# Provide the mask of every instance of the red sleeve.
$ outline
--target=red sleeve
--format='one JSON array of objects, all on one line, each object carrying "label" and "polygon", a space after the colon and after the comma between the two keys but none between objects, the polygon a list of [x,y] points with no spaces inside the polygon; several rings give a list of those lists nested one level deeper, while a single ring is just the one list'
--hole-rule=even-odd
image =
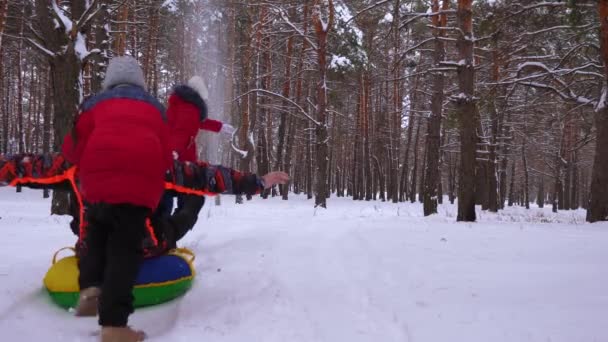
[{"label": "red sleeve", "polygon": [[75,157],[74,144],[71,133],[68,133],[64,138],[64,140],[62,146],[62,152],[63,156],[71,163],[74,163]]},{"label": "red sleeve", "polygon": [[72,133],[68,133],[65,137],[62,147],[62,153],[69,162],[73,164],[78,164],[85,146],[94,127],[93,114],[90,112],[82,112],[79,116],[76,122],[76,138],[72,137]]},{"label": "red sleeve", "polygon": [[200,123],[199,128],[199,129],[204,130],[211,131],[216,133],[220,132],[221,129],[223,125],[224,124],[220,121],[207,118]]}]

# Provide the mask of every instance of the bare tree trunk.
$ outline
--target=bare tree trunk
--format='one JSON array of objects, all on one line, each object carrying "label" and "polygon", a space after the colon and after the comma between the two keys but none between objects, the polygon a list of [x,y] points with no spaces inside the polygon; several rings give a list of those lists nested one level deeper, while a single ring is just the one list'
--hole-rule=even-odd
[{"label": "bare tree trunk", "polygon": [[[498,141],[498,116],[496,107],[496,101],[498,97],[498,85],[495,85],[490,93],[490,101],[489,108],[491,119],[491,138],[489,148],[489,159],[487,165],[487,175],[486,175],[488,182],[487,186],[488,190],[487,198],[488,200],[488,210],[491,212],[498,212],[498,184],[496,168],[497,160],[496,150]],[[499,79],[499,62],[498,39],[496,35],[494,39],[493,58],[492,78],[495,83],[498,83]]]},{"label": "bare tree trunk", "polygon": [[524,137],[524,143],[522,147],[522,160],[524,175],[523,196],[524,201],[526,209],[530,209],[529,187],[529,174],[527,161],[526,150],[526,142]]},{"label": "bare tree trunk", "polygon": [[[437,72],[433,74],[433,93],[431,101],[431,115],[428,121],[426,151],[426,161],[423,196],[423,207],[424,215],[427,216],[437,213],[438,198],[438,185],[440,181],[439,164],[440,155],[441,121],[443,109],[444,93],[444,77],[442,72]],[[435,40],[434,59],[434,65],[438,66],[444,60],[445,54],[443,41],[440,39],[443,35],[441,29],[434,29]],[[433,25],[437,27],[443,27],[447,21],[447,14],[433,16]],[[432,7],[433,12],[439,12],[439,0],[432,0]],[[449,1],[443,0],[443,9],[447,11]]]},{"label": "bare tree trunk", "polygon": [[[283,152],[286,139],[285,135],[288,128],[288,126],[293,119],[288,120],[288,116],[286,112],[282,112],[280,115],[278,134],[277,157],[275,167],[276,170],[290,171],[284,168],[283,159]],[[290,36],[287,43],[287,51],[285,59],[285,79],[283,83],[283,90],[282,95],[286,98],[290,98],[291,88],[291,72],[292,66],[291,64],[293,52],[294,38]],[[286,190],[287,192],[287,187],[281,186],[280,189],[280,193],[283,197]],[[285,99],[282,104],[287,108],[289,105]]]},{"label": "bare tree trunk", "polygon": [[[242,97],[241,110],[241,126],[239,129],[239,141],[241,149],[246,152],[246,155],[240,157],[240,169],[249,173],[251,167],[250,164],[254,157],[254,148],[253,143],[250,138],[252,122],[255,122],[252,118],[252,107],[251,94],[248,94]],[[253,61],[252,61],[254,50],[251,33],[254,24],[251,22],[246,23],[248,30],[242,34],[246,43],[246,50],[243,56],[242,62],[243,70],[243,94],[252,88],[250,84],[251,80],[251,70]],[[258,25],[257,30],[262,29]]]},{"label": "bare tree trunk", "polygon": [[371,167],[370,144],[369,131],[370,133],[370,117],[369,112],[371,108],[369,104],[370,98],[369,91],[371,87],[369,83],[369,79],[367,75],[362,78],[363,86],[363,102],[362,106],[363,120],[363,128],[364,138],[363,143],[364,153],[363,158],[365,189],[365,200],[368,201],[372,200],[372,191],[373,187]]},{"label": "bare tree trunk", "polygon": [[572,163],[572,171],[571,169],[572,177],[572,184],[570,204],[571,204],[571,209],[575,210],[579,208],[579,179],[577,163],[578,156],[577,152],[573,152]]},{"label": "bare tree trunk", "polygon": [[561,161],[560,163],[561,157],[558,151],[556,154],[555,161],[554,187],[553,192],[552,211],[557,213],[561,202],[563,203],[563,199],[560,198],[562,193],[561,174]]},{"label": "bare tree trunk", "polygon": [[544,180],[542,176],[539,177],[538,185],[537,204],[539,208],[543,208],[544,206],[545,199]]},{"label": "bare tree trunk", "polygon": [[418,97],[417,90],[418,86],[419,76],[416,76],[410,95],[411,100],[409,114],[407,137],[405,151],[405,155],[403,161],[402,170],[400,180],[400,192],[399,196],[401,201],[405,201],[408,199],[409,169],[409,165],[411,142],[413,134],[413,127],[415,123],[415,113],[417,109],[418,101]]},{"label": "bare tree trunk", "polygon": [[[117,21],[118,21],[116,29],[117,36],[114,39],[113,53],[117,56],[121,56],[125,55],[126,49],[127,25],[128,20],[129,16],[129,7],[126,3],[120,7],[118,14]],[[148,47],[152,46],[152,42],[150,38],[148,41]],[[152,34],[152,30],[150,30],[150,34]],[[145,65],[147,66],[147,62]]]},{"label": "bare tree trunk", "polygon": [[510,207],[514,205],[515,199],[515,159],[512,163],[511,172],[511,179],[509,189],[508,202],[508,206]]},{"label": "bare tree trunk", "polygon": [[0,0],[0,53],[2,50],[2,46],[3,36],[5,28],[8,11],[8,8],[9,0]]},{"label": "bare tree trunk", "polygon": [[[82,100],[82,79],[83,61],[77,56],[75,43],[77,34],[82,30],[86,30],[86,27],[79,27],[73,24],[71,29],[62,25],[57,27],[58,20],[50,7],[49,1],[43,0],[36,0],[35,7],[40,32],[44,35],[44,43],[48,51],[62,51],[51,56],[46,55],[51,64],[52,86],[56,94],[61,96],[53,96],[54,119],[53,123],[54,151],[59,150],[65,136],[72,126],[73,119],[77,111],[78,105]],[[67,193],[55,190],[51,208],[51,214],[64,215],[69,214],[69,198]],[[73,23],[84,14],[85,2],[72,2],[70,15]],[[97,6],[104,6],[104,4],[97,4]]]},{"label": "bare tree trunk", "polygon": [[476,177],[475,173],[477,140],[476,130],[478,125],[475,96],[475,75],[473,53],[472,14],[472,0],[458,0],[458,26],[461,32],[457,44],[459,52],[459,58],[465,62],[458,67],[458,74],[459,88],[462,96],[456,100],[456,107],[459,122],[461,145],[461,158],[457,221],[476,221],[475,202],[475,183]]},{"label": "bare tree trunk", "polygon": [[[18,149],[18,153],[24,153],[25,151],[24,141],[23,102],[23,58],[22,54],[23,50],[23,39],[20,39],[18,44],[17,61],[16,60],[17,66],[17,129]],[[22,9],[20,19],[20,24],[19,35],[23,36],[25,16],[25,6],[22,6]]]},{"label": "bare tree trunk", "polygon": [[312,154],[313,134],[312,129],[309,124],[307,135],[306,150],[307,155],[306,178],[307,179],[306,184],[306,191],[308,200],[313,198],[313,152]]},{"label": "bare tree trunk", "polygon": [[591,180],[589,206],[586,218],[588,222],[595,222],[608,220],[608,107],[606,102],[606,98],[608,93],[608,0],[598,0],[598,9],[601,27],[601,33],[600,40],[602,60],[604,66],[605,78],[602,97],[603,103],[599,103],[595,114],[596,136],[596,144],[594,162]]},{"label": "bare tree trunk", "polygon": [[334,23],[334,16],[335,12],[333,0],[328,0],[328,18],[326,22],[321,18],[321,8],[324,1],[316,0],[314,5],[318,7],[313,13],[313,19],[317,40],[317,52],[319,76],[319,81],[317,87],[317,124],[315,128],[316,138],[316,189],[315,206],[327,207],[326,201],[328,197],[327,175],[328,163],[328,145],[327,116],[326,110],[327,106],[327,40],[328,34]]},{"label": "bare tree trunk", "polygon": [[5,81],[9,77],[5,77],[5,67],[3,59],[2,50],[0,46],[0,111],[2,118],[2,130],[1,135],[2,139],[2,143],[0,147],[0,151],[3,153],[8,153],[9,131],[9,118],[10,120],[8,105],[9,107],[9,87],[5,84],[9,82]]},{"label": "bare tree trunk", "polygon": [[420,128],[421,128],[422,118],[418,117],[417,123],[416,134],[414,145],[413,156],[413,165],[411,182],[410,193],[410,202],[415,204],[416,200],[416,195],[418,188],[417,178],[418,172],[418,157],[419,147],[418,149],[419,144]]}]

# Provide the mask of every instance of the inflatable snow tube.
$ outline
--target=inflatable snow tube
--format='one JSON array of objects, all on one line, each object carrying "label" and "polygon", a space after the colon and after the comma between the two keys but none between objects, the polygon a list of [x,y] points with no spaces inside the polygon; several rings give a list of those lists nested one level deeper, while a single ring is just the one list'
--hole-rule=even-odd
[{"label": "inflatable snow tube", "polygon": [[[191,287],[195,274],[193,265],[194,255],[189,249],[180,248],[154,258],[144,259],[133,291],[135,307],[151,306],[169,301],[182,295]],[[53,257],[52,265],[44,278],[44,285],[54,302],[60,306],[67,309],[75,307],[78,301],[79,293],[78,277],[79,273],[76,255],[57,260],[58,253],[67,249],[74,250],[72,247],[60,249]]]}]

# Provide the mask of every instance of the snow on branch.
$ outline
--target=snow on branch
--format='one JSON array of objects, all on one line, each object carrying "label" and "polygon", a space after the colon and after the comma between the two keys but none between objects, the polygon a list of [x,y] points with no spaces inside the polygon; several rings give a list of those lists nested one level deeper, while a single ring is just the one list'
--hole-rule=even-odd
[{"label": "snow on branch", "polygon": [[[530,5],[523,7],[518,11],[512,13],[512,17],[518,15],[530,10],[542,7],[565,7],[570,5],[569,2],[553,2],[543,1],[538,3]],[[592,3],[582,3],[579,1],[573,1],[574,6],[581,7],[595,7],[596,5]]]},{"label": "snow on branch", "polygon": [[57,55],[56,54],[44,47],[42,45],[30,38],[26,38],[26,41],[32,45],[35,48],[41,52],[48,57],[53,58]]},{"label": "snow on branch", "polygon": [[568,94],[550,85],[536,82],[520,82],[520,84],[531,87],[536,88],[548,90],[554,93],[566,101],[575,102],[582,105],[590,105],[597,106],[597,102],[594,101],[581,96],[575,96],[570,89]]},{"label": "snow on branch", "polygon": [[52,8],[53,10],[52,12],[60,22],[62,27],[64,28],[66,33],[69,33],[72,29],[73,26],[73,22],[66,16],[62,9],[60,9],[55,1],[51,1]]},{"label": "snow on branch", "polygon": [[[409,16],[413,16],[413,17],[407,20],[402,24],[399,26],[399,30],[400,30],[406,27],[411,23],[421,18],[425,18],[435,16],[442,14],[453,14],[457,13],[457,11],[452,9],[453,10],[441,10],[436,12],[422,13],[417,13],[405,14]],[[442,29],[446,29],[445,27]]]},{"label": "snow on branch", "polygon": [[90,51],[87,49],[86,44],[85,36],[79,32],[78,31],[74,44],[75,52],[79,60],[83,61],[84,62],[91,54],[100,52],[100,50],[99,49],[95,49]]},{"label": "snow on branch", "polygon": [[248,95],[252,93],[260,93],[272,96],[277,97],[289,103],[298,109],[302,115],[303,115],[315,125],[317,126],[321,126],[321,123],[308,114],[308,112],[293,100],[280,94],[264,89],[253,89],[242,95],[240,97]]},{"label": "snow on branch", "polygon": [[93,0],[88,6],[81,16],[77,21],[77,27],[80,29],[84,27],[87,27],[90,22],[100,13],[106,8],[106,4],[102,3],[97,7],[99,0]]},{"label": "snow on branch", "polygon": [[315,29],[317,35],[323,34],[327,34],[332,26],[333,27],[335,19],[335,8],[332,0],[327,0],[329,9],[328,10],[328,17],[326,22],[322,16],[321,5],[319,2],[325,2],[325,0],[321,0],[316,3],[314,7],[312,15],[313,20]]},{"label": "snow on branch", "polygon": [[264,89],[253,89],[237,97],[237,99],[248,95],[252,93],[260,93],[272,96],[277,97],[289,103],[298,109],[300,112],[302,114],[314,124],[314,125],[319,126],[322,124],[316,120],[308,114],[308,112],[295,102],[287,97],[284,96],[280,94]]},{"label": "snow on branch", "polygon": [[356,13],[356,14],[346,21],[346,24],[351,23],[349,22],[355,19],[362,14],[380,6],[384,5],[391,2],[391,0],[383,0],[378,2],[377,2],[374,4],[367,7]]},{"label": "snow on branch", "polygon": [[602,90],[601,98],[600,99],[597,104],[595,108],[596,112],[599,112],[605,109],[607,104],[606,101],[607,101],[608,91],[608,85],[605,84]]},{"label": "snow on branch", "polygon": [[292,22],[291,21],[288,17],[283,8],[274,5],[270,5],[272,8],[280,14],[282,20],[289,26],[300,36],[307,41],[307,42],[312,48],[316,50],[318,48],[317,47],[316,43],[311,40],[309,36],[308,36]]},{"label": "snow on branch", "polygon": [[588,25],[575,26],[565,25],[555,26],[535,31],[531,32],[525,32],[521,35],[525,36],[529,36],[547,32],[555,30],[566,30],[573,29],[571,30],[580,29],[584,29],[589,28],[598,27],[598,25],[590,24],[586,24]]}]

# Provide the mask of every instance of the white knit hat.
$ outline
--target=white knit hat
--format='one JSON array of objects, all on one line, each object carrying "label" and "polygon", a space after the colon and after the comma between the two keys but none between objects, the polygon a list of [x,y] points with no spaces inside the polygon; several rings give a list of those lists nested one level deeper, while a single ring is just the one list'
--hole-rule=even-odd
[{"label": "white knit hat", "polygon": [[204,81],[200,76],[193,76],[188,82],[188,86],[189,86],[195,90],[201,97],[204,101],[208,101],[208,91]]},{"label": "white knit hat", "polygon": [[130,56],[119,56],[111,59],[108,66],[105,77],[102,83],[102,88],[104,91],[121,84],[131,84],[146,89],[145,79],[141,68],[136,59]]}]

